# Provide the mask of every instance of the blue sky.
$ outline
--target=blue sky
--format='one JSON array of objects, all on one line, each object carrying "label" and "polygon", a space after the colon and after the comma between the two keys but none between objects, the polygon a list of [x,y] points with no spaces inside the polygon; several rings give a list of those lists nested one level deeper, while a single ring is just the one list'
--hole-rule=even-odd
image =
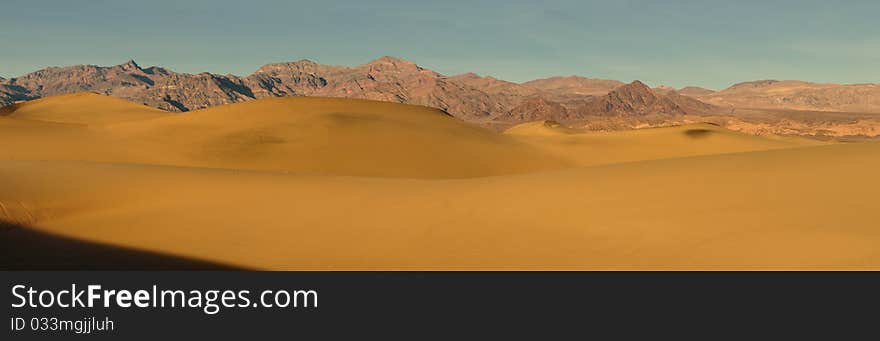
[{"label": "blue sky", "polygon": [[248,75],[265,63],[309,59],[326,64],[357,65],[388,54],[408,59],[447,75],[470,71],[516,82],[557,75],[578,75],[627,81],[639,79],[653,85],[696,85],[719,89],[741,81],[761,79],[798,79],[820,82],[855,83],[880,82],[880,0],[823,1],[811,0],[721,1],[551,1],[343,1],[333,0],[305,1],[213,0],[91,1],[3,0],[0,4],[0,77],[13,77],[48,66],[80,64],[115,65],[134,58],[141,66],[160,65],[181,72],[209,72]]}]

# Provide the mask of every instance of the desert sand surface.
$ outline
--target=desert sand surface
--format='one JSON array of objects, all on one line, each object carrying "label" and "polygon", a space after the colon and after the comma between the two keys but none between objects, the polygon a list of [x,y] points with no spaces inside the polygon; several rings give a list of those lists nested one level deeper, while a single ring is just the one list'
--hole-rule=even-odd
[{"label": "desert sand surface", "polygon": [[[87,161],[168,165],[190,167],[292,172],[331,175],[425,178],[459,178],[532,172],[567,167],[569,162],[543,153],[514,139],[473,126],[450,117],[442,111],[425,107],[363,100],[344,100],[312,97],[272,98],[213,108],[182,114],[168,114],[152,119],[129,121],[133,116],[142,116],[159,110],[129,103],[115,123],[105,123],[117,110],[118,99],[88,93],[73,95],[79,99],[72,106],[46,105],[57,99],[66,103],[69,94],[21,104],[0,123],[0,141],[5,145],[27,146],[2,151],[7,159]],[[83,122],[80,112],[96,112],[96,122]],[[76,120],[78,124],[58,124]],[[39,107],[30,111],[31,104]]]},{"label": "desert sand surface", "polygon": [[564,127],[552,121],[540,121],[521,124],[506,130],[505,134],[511,136],[548,154],[558,156],[576,164],[582,166],[706,155],[754,151],[821,145],[829,143],[799,137],[757,136],[744,134],[725,129],[711,123],[701,123],[659,128],[652,128],[607,132],[590,132]]},{"label": "desert sand surface", "polygon": [[[122,99],[85,92],[54,96],[50,98],[40,99],[0,108],[0,116],[19,119],[63,123],[90,125],[97,125],[130,121],[135,121],[173,115],[172,113],[130,102]],[[94,109],[100,106],[100,110]]]},{"label": "desert sand surface", "polygon": [[87,93],[75,99],[63,96],[22,103],[0,120],[0,218],[10,226],[3,233],[22,228],[55,237],[251,269],[366,270],[721,270],[880,269],[880,212],[874,208],[879,191],[880,142],[838,143],[796,138],[745,135],[708,124],[603,133],[584,132],[544,122],[525,123],[500,134],[468,125],[437,110],[416,106],[359,100],[293,97],[257,100],[173,115]]}]

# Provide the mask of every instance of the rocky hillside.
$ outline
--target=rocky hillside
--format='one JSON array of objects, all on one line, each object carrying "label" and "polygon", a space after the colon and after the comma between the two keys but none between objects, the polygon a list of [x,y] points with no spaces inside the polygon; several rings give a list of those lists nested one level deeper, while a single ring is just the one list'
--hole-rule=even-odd
[{"label": "rocky hillside", "polygon": [[821,84],[798,81],[787,81],[764,80],[740,83],[718,92],[702,93],[687,93],[698,99],[715,105],[742,108],[763,108],[820,111],[834,111],[880,113],[880,84]]},{"label": "rocky hillside", "polygon": [[[525,121],[550,120],[602,130],[613,130],[711,120],[750,132],[793,132],[804,135],[871,135],[877,118],[831,117],[821,112],[837,111],[880,112],[880,84],[849,85],[819,84],[796,81],[762,81],[741,83],[719,92],[696,87],[674,88],[663,85],[653,89],[638,81],[627,84],[613,80],[595,79],[576,76],[548,78],[516,83],[470,73],[448,76],[421,67],[411,61],[390,57],[383,57],[365,64],[351,67],[324,65],[307,60],[265,65],[249,76],[179,73],[160,67],[143,68],[133,61],[110,67],[87,65],[48,68],[12,79],[0,79],[0,106],[58,94],[89,91],[130,100],[165,110],[181,112],[266,97],[307,96],[358,98],[421,105],[438,108],[469,122],[500,129]],[[783,112],[775,109],[808,110],[810,114]],[[743,109],[755,109],[765,111],[745,115]],[[784,123],[788,125],[782,130],[776,129]]]},{"label": "rocky hillside", "polygon": [[545,119],[563,122],[588,120],[603,117],[636,119],[650,119],[655,122],[657,118],[666,118],[689,115],[694,116],[708,115],[720,112],[719,108],[679,94],[674,90],[662,91],[652,89],[640,81],[634,81],[614,88],[600,96],[582,96],[576,99],[563,102],[557,102],[549,100],[553,95],[539,94],[532,97],[502,115],[496,117],[496,120],[508,122],[519,121],[530,121]]},{"label": "rocky hillside", "polygon": [[553,77],[542,79],[534,80],[523,83],[524,86],[540,90],[554,96],[559,96],[553,100],[569,97],[576,96],[600,96],[606,94],[610,91],[625,84],[619,81],[613,80],[595,79],[577,76],[570,76],[566,77]]},{"label": "rocky hillside", "polygon": [[194,75],[176,73],[160,67],[142,68],[132,60],[125,63],[110,67],[83,65],[67,67],[51,67],[0,83],[0,87],[13,88],[10,98],[15,101],[32,99],[59,94],[89,91],[126,99],[170,111],[185,111],[241,101],[254,98],[253,94],[240,78],[233,76],[225,76],[203,73]]},{"label": "rocky hillside", "polygon": [[610,113],[594,105],[609,105],[614,114],[629,114],[640,115],[659,108],[666,112],[679,112],[667,96],[654,93],[644,86],[636,90],[647,93],[640,95],[618,92],[628,98],[618,98],[621,102],[612,103],[605,96],[618,87],[629,92],[622,82],[572,76],[541,79],[519,84],[471,73],[453,76],[446,76],[419,66],[412,62],[392,57],[383,57],[368,63],[352,67],[323,65],[307,60],[265,65],[249,76],[179,73],[160,67],[143,68],[133,61],[110,67],[87,65],[47,68],[17,78],[0,80],[0,103],[5,104],[59,94],[90,91],[126,99],[170,111],[187,111],[264,97],[293,96],[314,96],[360,98],[423,105],[442,109],[457,117],[471,121],[519,122],[536,119],[575,120],[591,115]]},{"label": "rocky hillside", "polygon": [[[625,116],[629,115],[644,116],[653,114],[660,115],[682,115],[690,113],[687,107],[682,103],[677,103],[673,98],[668,95],[655,91],[640,81],[635,81],[631,83],[617,88],[611,91],[586,107],[586,112],[604,116]],[[672,91],[668,91],[667,94],[673,93]],[[692,114],[698,114],[696,111]]]},{"label": "rocky hillside", "polygon": [[559,103],[548,100],[543,97],[531,97],[521,103],[513,108],[495,117],[494,120],[498,122],[525,122],[542,120],[563,121],[569,121],[576,118],[572,112]]},{"label": "rocky hillside", "polygon": [[354,67],[326,66],[306,60],[266,65],[247,77],[206,73],[194,74],[178,73],[159,67],[142,68],[133,61],[110,67],[87,65],[48,68],[16,78],[0,81],[0,97],[5,103],[73,92],[90,91],[126,99],[170,111],[187,111],[258,98],[276,96],[316,96],[360,98],[423,105],[439,108],[465,119],[481,119],[502,112],[511,104],[465,83],[422,68],[411,62],[389,57],[384,57],[369,63]]},{"label": "rocky hillside", "polygon": [[714,93],[715,91],[708,89],[700,87],[692,86],[688,86],[677,90],[680,94],[688,96],[699,96],[708,95]]}]

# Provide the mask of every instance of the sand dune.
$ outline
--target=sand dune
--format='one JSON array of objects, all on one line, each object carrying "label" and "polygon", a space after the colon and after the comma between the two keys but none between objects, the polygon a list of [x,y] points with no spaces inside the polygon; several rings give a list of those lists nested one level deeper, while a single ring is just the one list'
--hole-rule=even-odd
[{"label": "sand dune", "polygon": [[164,111],[124,100],[87,92],[54,96],[17,104],[1,108],[0,116],[20,119],[64,123],[93,125],[134,121],[173,115]]},{"label": "sand dune", "polygon": [[17,146],[0,151],[0,217],[37,231],[72,238],[249,268],[270,269],[764,269],[879,269],[880,212],[871,208],[879,189],[880,143],[825,144],[808,140],[747,136],[704,124],[613,133],[586,133],[533,122],[499,134],[468,126],[430,108],[341,99],[289,98],[247,102],[175,116],[85,126],[0,117],[0,144]]},{"label": "sand dune", "polygon": [[829,143],[795,137],[760,137],[736,132],[706,123],[670,127],[608,132],[588,132],[564,127],[552,122],[531,122],[512,127],[504,133],[556,157],[563,158],[570,162],[582,166],[692,156],[743,152],[822,145]]},{"label": "sand dune", "polygon": [[[96,122],[82,116],[77,122],[89,124],[87,128],[5,120],[0,123],[0,144],[26,146],[5,151],[4,156],[16,159],[59,160],[76,160],[291,172],[317,174],[425,178],[457,178],[509,174],[562,168],[568,165],[566,161],[550,156],[514,139],[463,123],[438,110],[424,107],[371,101],[301,97],[275,98],[217,107],[188,113],[122,123],[107,118],[115,117],[118,99],[90,94],[71,105],[74,113],[95,112]],[[52,108],[29,116],[58,118],[71,116],[64,110],[68,95],[39,100],[42,107]],[[62,102],[58,105],[50,105],[55,99]],[[129,112],[118,113],[125,117]]]}]

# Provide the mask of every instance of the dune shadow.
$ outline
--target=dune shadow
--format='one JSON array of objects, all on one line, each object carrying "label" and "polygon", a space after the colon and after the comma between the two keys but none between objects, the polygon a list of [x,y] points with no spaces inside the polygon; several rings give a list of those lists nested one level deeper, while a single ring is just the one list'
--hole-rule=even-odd
[{"label": "dune shadow", "polygon": [[21,225],[0,221],[0,270],[246,270],[223,264],[139,250],[93,242],[72,239],[34,230]]},{"label": "dune shadow", "polygon": [[693,138],[704,138],[710,136],[713,132],[712,130],[706,129],[688,129],[683,133],[687,136]]}]

